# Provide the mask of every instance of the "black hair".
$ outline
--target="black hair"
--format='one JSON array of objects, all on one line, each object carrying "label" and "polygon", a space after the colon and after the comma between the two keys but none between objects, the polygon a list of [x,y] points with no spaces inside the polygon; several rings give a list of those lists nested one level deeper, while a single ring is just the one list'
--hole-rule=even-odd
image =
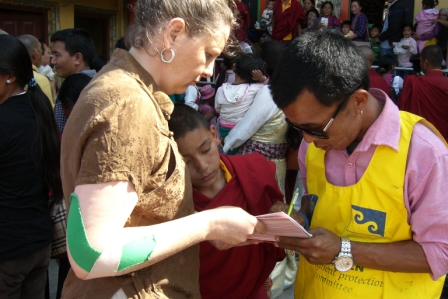
[{"label": "black hair", "polygon": [[83,29],[79,28],[71,28],[55,32],[51,37],[51,42],[59,41],[64,42],[65,49],[71,57],[77,53],[82,53],[84,63],[86,66],[90,66],[91,61],[95,55],[95,47],[92,39],[87,31]]},{"label": "black hair", "polygon": [[176,139],[184,137],[188,133],[200,128],[210,130],[209,124],[202,114],[197,111],[193,108],[187,105],[183,104],[175,104],[174,109],[168,121],[169,130],[173,132],[175,141]]},{"label": "black hair", "polygon": [[324,7],[327,3],[328,4],[331,6],[332,10],[333,13],[334,9],[334,6],[332,2],[330,1],[326,1],[322,3],[321,5],[321,9],[322,11]]},{"label": "black hair", "polygon": [[371,30],[375,28],[379,30],[380,34],[382,30],[382,25],[377,23],[375,23],[375,25],[374,23],[370,29]]},{"label": "black hair", "polygon": [[90,67],[90,68],[95,70],[98,73],[107,63],[107,59],[102,55],[95,55],[91,62]]},{"label": "black hair", "polygon": [[341,28],[345,25],[349,25],[347,26],[351,27],[351,21],[347,20],[346,20],[342,22],[341,23]]},{"label": "black hair", "polygon": [[381,56],[378,62],[378,67],[376,70],[378,74],[382,76],[383,75],[390,72],[393,68],[395,64],[394,61],[394,57],[391,57],[393,56],[386,54],[388,55],[385,55]]},{"label": "black hair", "polygon": [[274,74],[269,83],[272,91],[274,101],[281,110],[294,102],[303,91],[307,90],[315,95],[319,102],[328,107],[340,102],[349,94],[353,92],[358,88],[369,89],[369,72],[366,60],[354,43],[347,39],[339,33],[328,31],[314,31],[303,35],[295,39],[289,44],[280,61]]},{"label": "black hair", "polygon": [[118,49],[128,50],[126,51],[130,50],[126,47],[125,41],[123,36],[121,39],[120,37],[119,41],[118,39],[115,45],[115,49],[120,48]]},{"label": "black hair", "polygon": [[260,70],[263,75],[266,71],[264,63],[259,56],[252,53],[244,53],[237,56],[234,61],[235,65],[234,72],[247,83],[253,83],[257,82],[252,79],[252,70]]},{"label": "black hair", "polygon": [[88,84],[92,78],[86,74],[80,73],[75,74],[71,75],[66,78],[61,86],[58,96],[58,98],[61,102],[61,106],[68,108],[73,108],[78,99],[81,92]]},{"label": "black hair", "polygon": [[[58,136],[56,123],[50,101],[38,85],[28,88],[27,93],[30,104],[34,112],[37,126],[36,139],[34,143],[40,157],[40,161],[36,161],[43,168],[44,178],[48,187],[52,192],[55,199],[59,201],[63,198],[63,194],[60,173],[60,141]],[[0,35],[0,74],[14,76],[18,85],[22,87],[26,86],[34,76],[30,57],[26,48],[18,39],[10,35]]]},{"label": "black hair", "polygon": [[439,1],[437,0],[422,0],[422,5],[425,5],[427,9],[429,8],[433,8],[439,4]]},{"label": "black hair", "polygon": [[429,45],[425,47],[424,47],[420,54],[421,58],[421,59],[428,60],[428,61],[432,67],[436,68],[440,68],[442,64],[443,60],[443,56],[442,49],[437,45]]},{"label": "black hair", "polygon": [[266,70],[269,75],[272,76],[280,60],[282,55],[286,48],[286,47],[282,42],[275,40],[269,40],[260,44],[260,52],[259,56],[266,65]]},{"label": "black hair", "polygon": [[311,1],[314,6],[315,4],[315,0],[309,0]]},{"label": "black hair", "polygon": [[402,31],[407,27],[411,29],[413,31],[414,31],[414,27],[413,24],[409,23],[407,23],[403,25],[402,30]]},{"label": "black hair", "polygon": [[351,3],[356,2],[357,2],[360,7],[363,7],[362,2],[359,0],[352,0]]},{"label": "black hair", "polygon": [[45,52],[45,48],[46,42],[43,40],[45,39],[38,39],[41,45],[42,54],[43,56]]}]

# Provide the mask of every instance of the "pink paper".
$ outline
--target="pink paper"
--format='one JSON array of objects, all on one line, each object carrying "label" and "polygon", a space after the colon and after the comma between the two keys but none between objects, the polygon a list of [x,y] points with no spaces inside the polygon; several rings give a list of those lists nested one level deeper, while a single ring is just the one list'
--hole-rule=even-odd
[{"label": "pink paper", "polygon": [[249,239],[265,241],[270,241],[275,242],[275,236],[282,236],[304,238],[308,238],[312,237],[312,234],[308,233],[303,227],[292,218],[283,212],[274,213],[256,216],[257,219],[261,221],[266,225],[268,229],[266,233],[262,234],[256,233],[249,237]]}]

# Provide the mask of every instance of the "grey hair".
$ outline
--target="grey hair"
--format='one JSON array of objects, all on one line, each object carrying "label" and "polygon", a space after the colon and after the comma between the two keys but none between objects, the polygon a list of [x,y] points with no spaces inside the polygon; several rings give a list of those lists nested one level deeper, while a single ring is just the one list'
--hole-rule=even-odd
[{"label": "grey hair", "polygon": [[39,41],[34,36],[30,35],[22,35],[17,37],[25,46],[27,50],[30,57],[33,52],[38,46]]},{"label": "grey hair", "polygon": [[448,15],[448,8],[441,8],[439,11],[439,13],[443,11],[444,13]]},{"label": "grey hair", "polygon": [[234,18],[226,0],[138,0],[135,6],[129,8],[135,11],[135,23],[129,30],[126,35],[126,45],[129,49],[131,47],[141,48],[147,45],[156,45],[156,38],[160,35],[170,20],[177,17],[182,18],[185,22],[185,30],[190,37],[200,36],[207,33],[212,35],[220,28],[225,25],[232,27],[234,23]]}]

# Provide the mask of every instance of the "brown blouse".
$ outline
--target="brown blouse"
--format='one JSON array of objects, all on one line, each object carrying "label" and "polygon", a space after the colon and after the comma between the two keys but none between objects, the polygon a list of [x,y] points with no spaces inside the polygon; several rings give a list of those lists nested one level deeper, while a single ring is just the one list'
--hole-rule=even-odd
[{"label": "brown blouse", "polygon": [[[152,225],[187,216],[194,212],[190,179],[167,124],[173,105],[168,96],[162,92],[151,77],[128,52],[118,49],[114,53],[110,61],[82,92],[71,114],[64,131],[62,143],[61,171],[65,198],[69,198],[76,185],[104,183],[114,181],[129,181],[133,183],[139,198],[138,202],[127,221],[126,226],[132,227]],[[129,298],[200,298],[198,277],[199,263],[198,246],[193,246],[158,263],[131,274],[83,281],[77,278],[71,269],[64,285],[63,298],[111,298],[121,287]]]}]

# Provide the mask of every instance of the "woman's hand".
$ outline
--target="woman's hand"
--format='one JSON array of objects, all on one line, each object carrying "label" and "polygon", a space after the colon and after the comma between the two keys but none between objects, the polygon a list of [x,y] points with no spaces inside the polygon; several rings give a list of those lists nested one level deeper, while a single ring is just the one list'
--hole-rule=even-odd
[{"label": "woman's hand", "polygon": [[440,19],[432,19],[431,22],[432,24],[439,23],[440,23]]},{"label": "woman's hand", "polygon": [[415,40],[421,40],[422,39],[421,36],[415,33],[414,32],[413,37]]}]

